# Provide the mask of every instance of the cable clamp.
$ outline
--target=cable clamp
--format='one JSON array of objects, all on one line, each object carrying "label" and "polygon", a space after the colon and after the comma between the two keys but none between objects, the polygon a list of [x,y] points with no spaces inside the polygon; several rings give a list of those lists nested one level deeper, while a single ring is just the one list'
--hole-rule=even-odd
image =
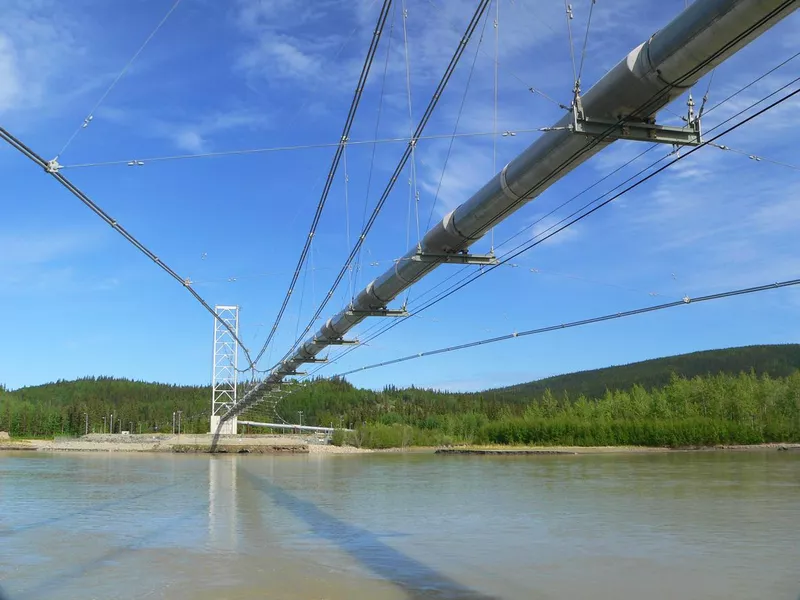
[{"label": "cable clamp", "polygon": [[53,174],[57,173],[62,167],[56,157],[46,163],[45,170],[49,173]]},{"label": "cable clamp", "polygon": [[682,299],[685,304],[689,304],[691,301],[691,300],[688,296],[684,296],[683,299]]}]

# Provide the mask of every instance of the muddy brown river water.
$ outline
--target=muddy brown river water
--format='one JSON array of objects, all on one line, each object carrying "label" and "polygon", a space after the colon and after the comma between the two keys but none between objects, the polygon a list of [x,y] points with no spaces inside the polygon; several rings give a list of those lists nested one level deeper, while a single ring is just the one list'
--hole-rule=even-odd
[{"label": "muddy brown river water", "polygon": [[409,454],[250,456],[42,453],[0,453],[0,584],[9,600],[56,599],[60,600],[161,598],[178,600],[323,599],[458,599],[462,600],[587,598],[798,599],[800,592],[800,452],[771,451],[528,457],[444,456]]}]

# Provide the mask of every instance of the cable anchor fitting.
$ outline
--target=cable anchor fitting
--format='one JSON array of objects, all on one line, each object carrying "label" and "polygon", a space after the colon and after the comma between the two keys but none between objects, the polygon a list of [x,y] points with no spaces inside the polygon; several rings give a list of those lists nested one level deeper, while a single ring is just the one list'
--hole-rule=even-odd
[{"label": "cable anchor fitting", "polygon": [[53,174],[58,173],[62,166],[58,161],[56,157],[46,163],[45,169],[47,173]]}]

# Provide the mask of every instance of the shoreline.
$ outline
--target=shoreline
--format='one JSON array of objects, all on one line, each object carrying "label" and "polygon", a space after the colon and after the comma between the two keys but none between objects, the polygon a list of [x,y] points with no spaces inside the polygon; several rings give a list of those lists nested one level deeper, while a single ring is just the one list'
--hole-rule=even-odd
[{"label": "shoreline", "polygon": [[675,448],[638,446],[532,446],[470,445],[443,447],[418,447],[371,449],[323,444],[304,436],[278,435],[252,435],[220,436],[215,440],[211,434],[155,435],[132,435],[128,436],[91,434],[80,438],[47,440],[3,438],[0,442],[0,451],[55,452],[159,453],[202,453],[295,455],[299,454],[330,455],[373,454],[425,454],[491,456],[523,456],[672,453],[679,452],[741,452],[774,451],[800,452],[800,443],[777,443],[680,447]]},{"label": "shoreline", "polygon": [[452,455],[509,455],[585,455],[608,454],[643,454],[666,453],[713,452],[721,452],[800,451],[800,444],[794,443],[765,443],[759,444],[701,446],[681,447],[616,446],[500,446],[496,445],[488,446],[468,446],[441,448],[435,450],[435,454]]}]

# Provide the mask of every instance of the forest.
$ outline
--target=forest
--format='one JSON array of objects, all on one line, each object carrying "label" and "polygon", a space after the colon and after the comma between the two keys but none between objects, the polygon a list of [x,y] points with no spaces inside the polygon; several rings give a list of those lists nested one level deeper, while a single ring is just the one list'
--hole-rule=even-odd
[{"label": "forest", "polygon": [[[302,411],[304,424],[354,428],[354,432],[337,431],[333,442],[379,448],[418,445],[476,444],[613,445],[681,446],[800,441],[800,368],[800,345],[783,345],[739,348],[698,353],[573,374],[508,388],[475,393],[455,393],[410,387],[403,389],[388,386],[379,391],[360,389],[341,379],[319,379],[301,386],[280,402],[277,411],[290,422]],[[115,432],[127,429],[135,433],[172,432],[173,414],[180,410],[182,432],[207,433],[210,390],[208,386],[177,386],[100,377],[57,382],[10,391],[0,386],[0,428],[17,437],[47,437],[82,433],[108,431],[113,414]]]}]

